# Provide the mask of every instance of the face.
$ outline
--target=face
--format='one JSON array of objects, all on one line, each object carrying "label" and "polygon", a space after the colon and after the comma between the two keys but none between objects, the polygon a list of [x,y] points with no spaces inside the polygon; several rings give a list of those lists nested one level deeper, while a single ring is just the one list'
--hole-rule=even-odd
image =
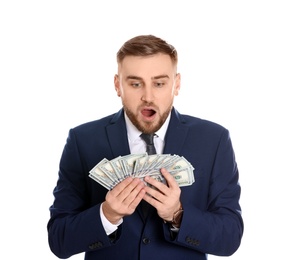
[{"label": "face", "polygon": [[121,97],[122,102],[125,112],[137,129],[145,133],[153,133],[160,129],[172,109],[174,97],[177,96],[180,88],[180,74],[177,74],[176,67],[169,56],[164,54],[157,54],[152,56],[144,57],[129,56],[125,57],[122,63],[118,65],[118,73],[114,78],[115,88],[118,96]]}]

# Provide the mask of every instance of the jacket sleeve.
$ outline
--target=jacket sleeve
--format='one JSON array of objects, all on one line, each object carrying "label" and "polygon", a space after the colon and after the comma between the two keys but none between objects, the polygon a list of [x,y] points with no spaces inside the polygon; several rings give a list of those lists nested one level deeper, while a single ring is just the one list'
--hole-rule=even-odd
[{"label": "jacket sleeve", "polygon": [[[182,201],[184,210],[183,218],[179,232],[173,242],[168,228],[164,227],[165,238],[171,242],[194,249],[207,254],[211,254],[221,256],[227,256],[231,255],[237,250],[240,245],[243,232],[243,222],[239,202],[241,189],[238,180],[238,170],[228,130],[225,129],[222,133],[221,137],[218,143],[216,151],[212,157],[214,162],[209,173],[205,172],[208,184],[207,189],[208,198],[205,208],[201,208],[194,205],[193,200],[204,200],[204,198],[197,197]],[[201,185],[199,178],[197,185]]]},{"label": "jacket sleeve", "polygon": [[54,202],[50,209],[51,216],[47,226],[49,244],[52,252],[60,258],[67,258],[78,253],[106,247],[112,245],[111,240],[106,234],[102,225],[99,212],[100,203],[88,208],[88,199],[85,178],[88,178],[88,172],[84,166],[79,152],[79,148],[75,137],[74,130],[70,130],[68,138],[61,157],[59,171],[59,176],[56,187],[53,192],[54,198]]}]

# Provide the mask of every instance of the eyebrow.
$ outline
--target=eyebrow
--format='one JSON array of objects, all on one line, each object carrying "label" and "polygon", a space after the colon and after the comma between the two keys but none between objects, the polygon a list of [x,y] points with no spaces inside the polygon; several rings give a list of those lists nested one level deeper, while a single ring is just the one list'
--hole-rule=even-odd
[{"label": "eyebrow", "polygon": [[142,78],[137,76],[130,75],[126,77],[126,80],[132,79],[137,80],[142,80]]},{"label": "eyebrow", "polygon": [[[150,79],[154,80],[164,78],[169,78],[169,76],[165,74],[161,75],[155,76]],[[143,80],[143,78],[136,76],[132,75],[128,75],[126,79],[128,80],[129,79],[139,80]]]},{"label": "eyebrow", "polygon": [[158,79],[165,78],[169,78],[169,76],[165,74],[163,75],[159,75],[151,78],[154,79]]}]

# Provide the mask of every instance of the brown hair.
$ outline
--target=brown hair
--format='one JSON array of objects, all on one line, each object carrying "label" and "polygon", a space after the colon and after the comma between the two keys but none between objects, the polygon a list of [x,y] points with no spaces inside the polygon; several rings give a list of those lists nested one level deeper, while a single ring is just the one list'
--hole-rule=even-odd
[{"label": "brown hair", "polygon": [[165,41],[160,38],[156,37],[152,35],[141,35],[133,38],[125,42],[123,46],[121,47],[117,53],[117,63],[121,63],[126,56],[147,56],[154,55],[160,53],[166,54],[169,55],[174,64],[177,65],[178,59],[178,57],[176,49]]}]

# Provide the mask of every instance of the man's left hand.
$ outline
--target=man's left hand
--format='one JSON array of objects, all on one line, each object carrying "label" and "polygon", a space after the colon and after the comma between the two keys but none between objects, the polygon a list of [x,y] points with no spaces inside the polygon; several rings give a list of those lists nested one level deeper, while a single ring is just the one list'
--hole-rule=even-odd
[{"label": "man's left hand", "polygon": [[154,179],[148,175],[144,179],[147,183],[154,187],[154,188],[147,186],[144,187],[146,193],[143,198],[146,201],[154,207],[155,207],[159,216],[166,221],[172,221],[174,213],[180,208],[180,198],[181,190],[174,178],[166,169],[162,168],[161,172],[164,178],[166,179],[167,185]]}]

